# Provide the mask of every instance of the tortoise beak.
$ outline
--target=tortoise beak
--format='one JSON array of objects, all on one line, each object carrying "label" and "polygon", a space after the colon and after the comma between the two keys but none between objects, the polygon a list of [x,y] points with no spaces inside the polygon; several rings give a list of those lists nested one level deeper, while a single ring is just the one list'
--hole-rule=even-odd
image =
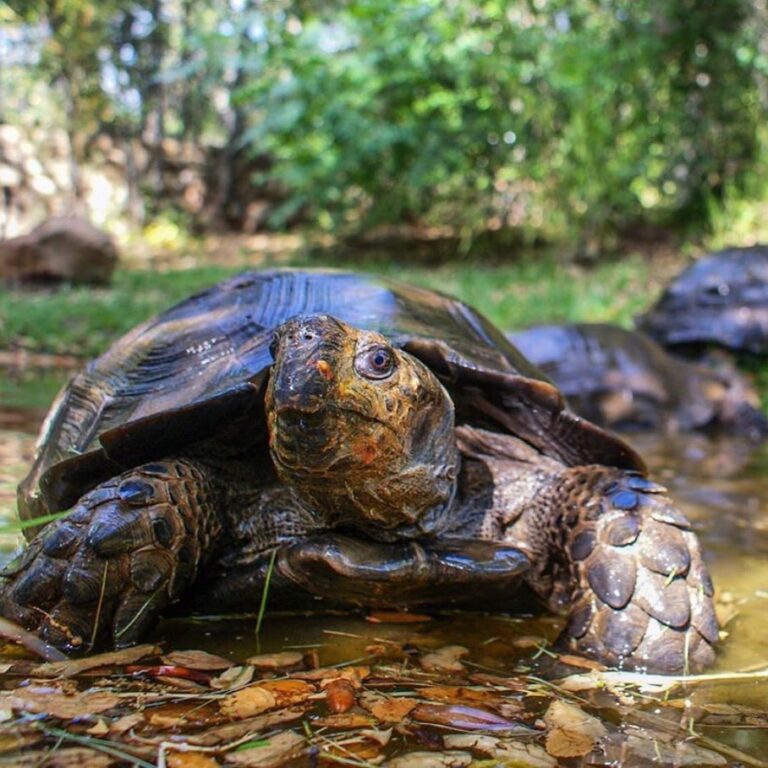
[{"label": "tortoise beak", "polygon": [[323,408],[334,378],[335,362],[343,351],[346,335],[339,321],[327,315],[314,315],[295,318],[282,325],[276,330],[271,349],[275,362],[272,372],[271,385],[274,409],[277,414],[287,411],[313,412]]}]

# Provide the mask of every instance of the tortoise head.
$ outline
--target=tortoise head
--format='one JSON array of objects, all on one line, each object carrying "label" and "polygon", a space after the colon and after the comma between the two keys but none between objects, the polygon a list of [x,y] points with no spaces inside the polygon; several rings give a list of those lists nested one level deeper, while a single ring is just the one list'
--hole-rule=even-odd
[{"label": "tortoise head", "polygon": [[266,394],[266,409],[272,459],[282,481],[292,486],[300,499],[311,508],[321,510],[333,524],[361,529],[382,540],[434,531],[454,498],[459,459],[454,436],[454,410],[450,397],[431,371],[414,357],[392,346],[382,334],[359,330],[325,314],[294,318],[277,329],[271,352],[275,360]]}]

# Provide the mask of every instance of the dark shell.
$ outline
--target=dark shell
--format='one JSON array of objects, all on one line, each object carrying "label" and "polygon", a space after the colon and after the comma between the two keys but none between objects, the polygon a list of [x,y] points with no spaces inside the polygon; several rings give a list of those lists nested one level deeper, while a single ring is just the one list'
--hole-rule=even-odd
[{"label": "dark shell", "polygon": [[638,320],[638,326],[665,346],[716,344],[732,349],[761,354],[768,352],[768,246],[757,246],[748,248],[732,248],[717,252],[695,262],[670,283],[655,306]]},{"label": "dark shell", "polygon": [[210,437],[248,413],[251,434],[263,424],[261,396],[272,360],[269,349],[275,327],[298,314],[329,313],[354,326],[384,333],[392,342],[423,360],[442,379],[456,403],[457,421],[508,430],[569,465],[597,463],[643,471],[643,463],[628,445],[566,411],[560,392],[485,319],[465,304],[441,294],[392,281],[344,272],[275,270],[238,275],[186,300],[131,331],[69,382],[57,399],[43,427],[40,453],[19,491],[20,513],[26,518],[69,507],[85,491],[123,469],[166,456],[196,440]]},{"label": "dark shell", "polygon": [[759,408],[757,395],[744,377],[724,362],[714,369],[675,358],[648,336],[607,324],[574,324],[561,326],[540,326],[508,335],[509,339],[558,386],[575,412],[587,419],[611,428],[725,431],[729,436],[738,434],[757,440],[768,436],[768,421]]}]

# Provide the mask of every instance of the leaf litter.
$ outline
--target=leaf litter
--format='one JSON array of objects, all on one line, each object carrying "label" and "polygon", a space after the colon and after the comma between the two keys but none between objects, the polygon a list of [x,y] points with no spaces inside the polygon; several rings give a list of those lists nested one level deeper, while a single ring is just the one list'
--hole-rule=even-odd
[{"label": "leaf litter", "polygon": [[[279,768],[283,766],[386,765],[401,768],[512,766],[530,768],[566,766],[768,766],[766,762],[708,734],[721,734],[727,726],[768,730],[768,712],[759,707],[696,700],[697,688],[734,680],[733,674],[674,678],[609,671],[577,657],[548,652],[525,660],[524,670],[536,669],[536,675],[481,667],[464,646],[425,647],[384,638],[365,649],[371,656],[323,668],[316,650],[300,652],[294,650],[230,659],[199,650],[164,650],[151,644],[80,659],[38,663],[15,652],[0,660],[0,766],[156,766],[160,768],[213,768],[220,766]],[[748,678],[759,684],[765,679],[765,670],[755,670]]]}]

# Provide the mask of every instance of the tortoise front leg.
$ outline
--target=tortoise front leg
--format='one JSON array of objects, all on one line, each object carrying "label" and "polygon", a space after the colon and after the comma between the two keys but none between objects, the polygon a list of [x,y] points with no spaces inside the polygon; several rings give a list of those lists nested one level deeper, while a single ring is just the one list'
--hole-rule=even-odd
[{"label": "tortoise front leg", "polygon": [[328,531],[307,533],[292,541],[283,541],[273,550],[266,550],[248,562],[212,570],[211,577],[197,586],[193,599],[196,610],[207,610],[214,604],[219,609],[257,609],[269,574],[269,605],[288,608],[354,605],[369,608],[410,608],[482,601],[486,606],[517,590],[530,564],[526,556],[518,549],[499,542],[468,540],[378,542]]},{"label": "tortoise front leg", "polygon": [[659,486],[639,475],[603,467],[589,466],[565,470],[561,481],[537,498],[537,504],[514,525],[507,540],[513,543],[521,536],[520,545],[528,552],[533,564],[528,583],[554,610],[569,607],[569,619],[561,639],[567,646],[609,664],[658,672],[695,672],[714,661],[713,645],[718,640],[718,626],[714,611],[712,583],[690,523]]},{"label": "tortoise front leg", "polygon": [[452,539],[441,541],[404,541],[390,544],[352,538],[339,534],[328,533],[314,536],[283,551],[278,558],[280,572],[296,583],[328,599],[370,607],[386,607],[405,608],[428,605],[434,606],[472,599],[489,590],[510,593],[519,587],[523,574],[530,568],[528,558],[518,549],[499,542]]},{"label": "tortoise front leg", "polygon": [[107,481],[83,496],[67,516],[46,526],[18,558],[4,569],[0,593],[0,613],[66,651],[89,650],[100,645],[126,646],[136,642],[195,577],[207,551],[220,530],[216,514],[215,496],[202,465],[188,460],[171,460],[144,465]]}]

